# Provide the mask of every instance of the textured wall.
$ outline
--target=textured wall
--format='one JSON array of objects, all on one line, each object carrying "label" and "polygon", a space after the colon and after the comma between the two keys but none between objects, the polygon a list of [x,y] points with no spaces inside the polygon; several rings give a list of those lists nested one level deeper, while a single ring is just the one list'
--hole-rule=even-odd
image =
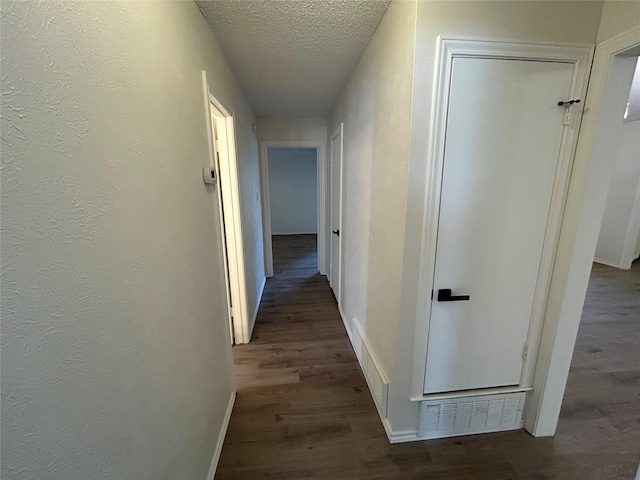
[{"label": "textured wall", "polygon": [[604,3],[597,41],[600,43],[623,33],[629,30],[640,27],[640,1],[634,0],[606,0]]},{"label": "textured wall", "polygon": [[600,130],[593,148],[594,155],[605,159],[611,171],[611,176],[606,203],[595,254],[595,260],[627,269],[625,243],[630,225],[635,228],[634,209],[640,178],[640,121],[623,123],[623,116],[629,97],[629,93],[638,61],[638,57],[616,57],[610,67],[604,106],[601,111]]},{"label": "textured wall", "polygon": [[193,2],[1,2],[2,13],[2,304],[2,470],[2,479],[205,479],[233,387],[218,213],[215,191],[202,185],[201,167],[209,162],[201,72],[205,68],[237,114],[238,149],[244,185],[251,199],[259,189],[256,139],[251,129],[254,115],[239,90],[207,23]]},{"label": "textured wall", "polygon": [[341,233],[343,240],[343,310],[348,322],[355,316],[363,327],[370,342],[386,373],[391,373],[394,362],[394,349],[400,296],[407,173],[409,153],[411,101],[416,4],[408,1],[393,1],[390,5],[348,83],[329,121],[329,132],[333,131],[344,121],[343,198],[343,227]]},{"label": "textured wall", "polygon": [[271,231],[273,235],[290,234],[316,234],[318,217],[317,192],[317,150],[306,148],[269,148],[268,153],[268,167]]}]

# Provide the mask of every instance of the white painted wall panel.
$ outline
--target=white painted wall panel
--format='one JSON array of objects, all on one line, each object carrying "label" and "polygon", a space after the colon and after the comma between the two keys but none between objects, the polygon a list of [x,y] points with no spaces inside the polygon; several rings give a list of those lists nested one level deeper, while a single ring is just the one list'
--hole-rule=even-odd
[{"label": "white painted wall panel", "polygon": [[272,235],[293,234],[317,234],[317,150],[304,148],[269,148],[268,153],[268,167],[271,223]]},{"label": "white painted wall panel", "polygon": [[400,1],[391,3],[341,96],[329,120],[329,131],[333,132],[344,121],[343,181],[342,258],[343,293],[342,306],[346,319],[357,317],[368,340],[385,372],[393,372],[402,272],[402,258],[405,211],[407,206],[406,187],[409,152],[410,117],[416,3]]},{"label": "white painted wall panel", "polygon": [[323,118],[298,118],[294,119],[288,118],[275,118],[268,117],[257,119],[257,132],[259,141],[327,141],[327,120]]},{"label": "white painted wall panel", "polygon": [[[633,76],[638,57],[620,57],[613,62],[607,91],[606,108],[602,111],[605,116],[602,133],[594,150],[598,156],[606,158],[612,172],[605,209],[595,254],[596,261],[621,268],[628,268],[623,258],[626,235],[635,214],[636,193],[640,182],[640,121],[627,123],[623,122],[623,116],[627,103]],[[633,236],[637,238],[637,233]]]},{"label": "white painted wall panel", "polygon": [[637,27],[640,21],[640,2],[634,1],[606,0],[603,7],[601,19],[598,32],[597,42],[600,43],[612,38]]},{"label": "white painted wall panel", "polygon": [[245,230],[245,253],[251,269],[262,274],[260,211],[256,139],[250,127],[255,118],[197,6],[189,2],[2,2],[2,246],[2,412],[2,479],[79,479],[206,478],[234,386],[216,191],[203,185],[201,168],[209,163],[206,117],[201,71],[206,70],[229,106],[235,110]]}]

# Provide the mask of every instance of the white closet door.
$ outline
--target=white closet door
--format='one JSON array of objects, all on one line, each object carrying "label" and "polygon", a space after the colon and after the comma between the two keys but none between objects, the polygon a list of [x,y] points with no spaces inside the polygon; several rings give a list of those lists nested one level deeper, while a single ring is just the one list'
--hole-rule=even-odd
[{"label": "white closet door", "polygon": [[[439,220],[433,297],[425,378],[425,393],[432,393],[514,385],[520,382],[523,347],[527,337],[563,132],[564,109],[556,103],[569,95],[573,72],[573,65],[550,62],[471,58],[455,58],[453,64],[447,123],[442,190]],[[470,295],[469,301],[438,301],[438,291],[450,288],[453,296]]]}]

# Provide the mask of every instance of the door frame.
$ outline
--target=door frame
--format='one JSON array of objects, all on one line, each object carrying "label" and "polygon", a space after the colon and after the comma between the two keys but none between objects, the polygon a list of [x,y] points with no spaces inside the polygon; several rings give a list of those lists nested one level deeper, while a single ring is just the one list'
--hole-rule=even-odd
[{"label": "door frame", "polygon": [[[338,229],[340,233],[338,236],[338,257],[339,273],[337,281],[337,290],[336,299],[339,307],[342,307],[341,297],[342,275],[343,223],[342,224],[343,214],[342,210],[343,202],[343,195],[344,189],[343,185],[344,175],[344,124],[342,121],[339,126],[330,136],[330,153],[329,172],[330,186],[329,207],[330,219],[329,232],[333,233],[333,191],[334,187],[333,180],[333,170],[334,166],[333,151],[333,141],[340,134],[340,182],[339,203],[340,215]],[[332,239],[329,243],[329,259],[327,271],[331,273],[329,282],[333,282],[332,262],[333,263]]]},{"label": "door frame", "polygon": [[[622,235],[622,243],[619,254],[614,258],[604,259],[597,256],[598,251],[597,246],[594,262],[620,269],[630,269],[633,261],[636,259],[635,251],[640,235],[640,176],[630,199],[631,209],[626,219],[626,226]],[[619,61],[618,56],[637,59],[640,54],[640,46],[637,45],[616,54],[612,58],[609,67],[607,78],[609,78],[614,62]],[[603,92],[603,99],[607,104],[611,101],[609,95],[611,94],[607,87]],[[612,186],[609,184],[608,193],[608,197],[611,192]],[[600,148],[596,139],[594,148]],[[640,123],[640,119],[629,123]],[[627,91],[625,97],[629,96]],[[612,94],[617,95],[618,91]],[[622,125],[626,125],[621,120]]]},{"label": "door frame", "polygon": [[610,68],[615,56],[634,48],[640,48],[640,27],[636,27],[596,45],[588,91],[584,107],[584,115],[577,146],[571,180],[550,292],[545,323],[542,334],[543,340],[537,362],[532,394],[524,411],[525,428],[535,436],[549,436],[555,433],[582,313],[610,182],[611,170],[606,156],[596,157],[593,147],[597,134],[602,106]]},{"label": "door frame", "polygon": [[[570,97],[585,99],[590,64],[593,54],[593,47],[589,45],[531,43],[496,41],[480,39],[439,37],[436,64],[436,78],[432,99],[430,143],[427,161],[426,195],[422,230],[421,261],[419,268],[418,292],[429,292],[433,290],[441,188],[443,171],[446,128],[452,64],[455,57],[559,62],[573,64],[573,74]],[[479,390],[473,390],[474,395],[484,392],[531,391],[541,371],[537,365],[541,356],[549,356],[553,340],[542,336],[543,327],[558,321],[549,314],[547,302],[550,297],[550,288],[555,272],[554,260],[556,256],[577,142],[584,102],[572,106],[572,122],[564,130],[542,256],[535,296],[522,373],[520,387]],[[418,296],[411,391],[411,400],[418,402],[435,397],[423,394],[427,354],[427,342],[429,331],[432,301],[429,294]],[[536,401],[527,401],[524,409],[537,410]],[[528,430],[534,427],[530,424],[525,426]],[[459,391],[451,396],[461,396]]]},{"label": "door frame", "polygon": [[[204,101],[210,166],[214,166],[218,171],[218,193],[219,199],[223,200],[220,210],[221,216],[220,220],[225,224],[221,229],[222,241],[226,243],[226,249],[223,248],[223,255],[227,255],[229,295],[233,308],[228,304],[230,323],[233,327],[233,337],[236,343],[249,343],[251,335],[251,326],[249,321],[246,282],[239,180],[237,160],[234,112],[205,71],[202,72]],[[226,149],[216,154],[214,142],[214,127],[212,123],[212,115],[223,118],[224,133]],[[216,165],[216,155],[219,159]]]},{"label": "door frame", "polygon": [[265,276],[269,278],[273,276],[273,260],[271,219],[268,164],[268,148],[315,148],[317,153],[317,232],[317,247],[318,269],[320,274],[325,275],[327,270],[325,254],[325,244],[327,236],[326,223],[326,155],[325,151],[326,145],[321,142],[311,141],[260,141],[260,171],[262,206],[262,211]]}]

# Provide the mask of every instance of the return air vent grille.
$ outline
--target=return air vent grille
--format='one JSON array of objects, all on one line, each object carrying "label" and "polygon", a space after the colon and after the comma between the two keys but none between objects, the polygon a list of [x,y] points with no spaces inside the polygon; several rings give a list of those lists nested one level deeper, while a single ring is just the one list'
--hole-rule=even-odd
[{"label": "return air vent grille", "polygon": [[518,429],[522,428],[522,411],[526,392],[516,392],[516,393],[470,396],[446,399],[428,400],[421,402],[421,410],[418,429],[419,438],[435,438]]}]

